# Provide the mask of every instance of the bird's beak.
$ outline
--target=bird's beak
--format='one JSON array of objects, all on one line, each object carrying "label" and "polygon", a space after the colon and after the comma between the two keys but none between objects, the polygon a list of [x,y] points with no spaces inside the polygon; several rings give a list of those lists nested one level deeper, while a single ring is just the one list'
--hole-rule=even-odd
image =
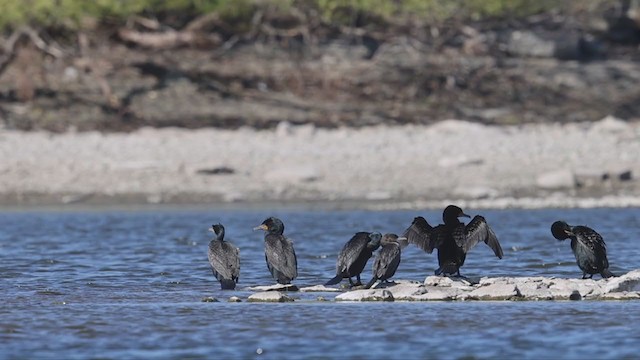
[{"label": "bird's beak", "polygon": [[267,231],[268,229],[269,228],[265,225],[263,224],[259,226],[253,228],[254,231],[258,230],[262,230]]},{"label": "bird's beak", "polygon": [[566,230],[564,230],[565,234],[569,235],[573,235],[572,234],[570,231]]},{"label": "bird's beak", "polygon": [[399,237],[395,240],[398,242],[405,242],[409,240],[405,237]]},{"label": "bird's beak", "polygon": [[471,218],[471,216],[465,213],[463,213],[459,216],[462,217]]},{"label": "bird's beak", "polygon": [[214,232],[215,234],[215,229],[214,231],[213,227],[212,227],[208,228],[209,233],[210,232]]}]

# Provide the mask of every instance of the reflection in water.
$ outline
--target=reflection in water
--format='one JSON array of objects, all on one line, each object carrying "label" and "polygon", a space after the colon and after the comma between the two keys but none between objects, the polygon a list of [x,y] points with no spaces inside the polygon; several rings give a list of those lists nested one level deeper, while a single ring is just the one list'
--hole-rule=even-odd
[{"label": "reflection in water", "polygon": [[[298,260],[299,277],[293,282],[300,286],[318,285],[335,274],[335,259],[343,244],[357,231],[402,232],[417,214],[439,223],[441,211],[407,211],[385,212],[355,211],[193,211],[113,212],[27,212],[0,214],[0,358],[33,357],[80,358],[94,357],[123,358],[171,357],[222,358],[392,358],[528,357],[601,358],[635,357],[634,349],[639,339],[640,302],[503,302],[374,303],[352,304],[314,301],[319,295],[331,300],[336,294],[293,293],[296,302],[287,304],[226,303],[232,294],[246,299],[248,286],[273,284],[264,259],[263,233],[253,232],[251,228],[273,214],[287,223],[287,234],[294,241]],[[590,225],[604,236],[613,273],[623,273],[638,267],[640,252],[640,209],[545,210],[483,211],[504,247],[504,259],[496,260],[487,246],[477,246],[469,252],[464,268],[467,276],[524,276],[535,275],[577,278],[581,276],[568,243],[557,242],[548,231],[553,220]],[[211,235],[207,230],[214,221],[226,225],[227,238],[240,248],[241,270],[237,291],[222,292],[212,275],[207,259],[207,246]],[[437,258],[410,245],[404,252],[395,278],[421,281],[437,268]],[[363,282],[370,278],[372,259],[363,272]],[[201,303],[205,296],[217,297],[221,302]]]}]

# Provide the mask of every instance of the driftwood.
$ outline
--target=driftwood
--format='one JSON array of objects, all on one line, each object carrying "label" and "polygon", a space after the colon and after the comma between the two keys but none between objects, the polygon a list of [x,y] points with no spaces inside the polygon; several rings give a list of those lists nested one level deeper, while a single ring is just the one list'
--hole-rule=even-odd
[{"label": "driftwood", "polygon": [[[122,28],[118,30],[118,36],[124,41],[135,44],[142,47],[154,49],[168,49],[186,46],[207,47],[219,46],[223,42],[219,34],[206,32],[206,28],[220,23],[219,17],[215,14],[208,14],[199,17],[190,22],[184,29],[179,31],[169,28],[165,30],[152,32],[135,30],[130,27]],[[147,29],[159,30],[161,27],[155,20],[136,17],[133,22]]]}]

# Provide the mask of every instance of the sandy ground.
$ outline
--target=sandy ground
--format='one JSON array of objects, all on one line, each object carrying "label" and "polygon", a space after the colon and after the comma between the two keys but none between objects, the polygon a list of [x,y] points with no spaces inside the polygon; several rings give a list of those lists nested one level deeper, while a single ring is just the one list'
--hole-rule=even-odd
[{"label": "sandy ground", "polygon": [[0,131],[0,204],[5,205],[191,203],[209,204],[250,203],[323,203],[338,207],[350,204],[371,208],[411,208],[438,207],[451,202],[473,207],[612,206],[640,206],[640,160],[640,124],[606,118],[598,122],[566,125],[544,124],[517,126],[488,126],[453,120],[443,121],[431,126],[374,127],[358,129],[345,128],[332,130],[282,123],[274,130],[259,131],[247,128],[236,130],[199,129],[195,130],[145,128],[132,133],[104,133],[93,132],[54,134],[43,132]]}]

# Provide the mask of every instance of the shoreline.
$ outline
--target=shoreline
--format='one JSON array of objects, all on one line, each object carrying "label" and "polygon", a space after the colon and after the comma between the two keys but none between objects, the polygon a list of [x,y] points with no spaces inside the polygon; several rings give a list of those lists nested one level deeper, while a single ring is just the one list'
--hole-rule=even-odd
[{"label": "shoreline", "polygon": [[400,211],[423,210],[440,210],[450,204],[454,204],[463,208],[496,210],[513,209],[556,209],[579,208],[583,209],[602,208],[640,208],[640,196],[608,196],[599,198],[589,197],[578,197],[556,196],[544,198],[501,198],[477,200],[459,199],[454,199],[430,201],[381,201],[365,200],[335,201],[310,200],[302,201],[221,202],[199,202],[182,200],[157,203],[143,202],[146,198],[126,195],[121,197],[112,197],[108,199],[97,197],[90,201],[67,203],[56,201],[44,201],[38,197],[31,198],[21,203],[9,201],[4,197],[0,197],[0,212],[45,211],[185,211],[212,210],[239,211],[257,211],[269,209],[280,210],[335,211],[351,211],[355,210],[370,211]]},{"label": "shoreline", "polygon": [[0,131],[0,156],[7,160],[0,163],[0,207],[77,206],[207,206],[231,208],[278,207],[391,210],[441,208],[452,202],[474,208],[611,207],[640,207],[640,163],[636,160],[640,150],[640,123],[630,123],[609,117],[590,124],[545,124],[514,126],[491,126],[455,120],[446,120],[430,126],[378,126],[367,128],[318,129],[308,125],[296,126],[283,122],[274,130],[223,130],[211,128],[194,130],[145,128],[131,133],[62,133]]}]

